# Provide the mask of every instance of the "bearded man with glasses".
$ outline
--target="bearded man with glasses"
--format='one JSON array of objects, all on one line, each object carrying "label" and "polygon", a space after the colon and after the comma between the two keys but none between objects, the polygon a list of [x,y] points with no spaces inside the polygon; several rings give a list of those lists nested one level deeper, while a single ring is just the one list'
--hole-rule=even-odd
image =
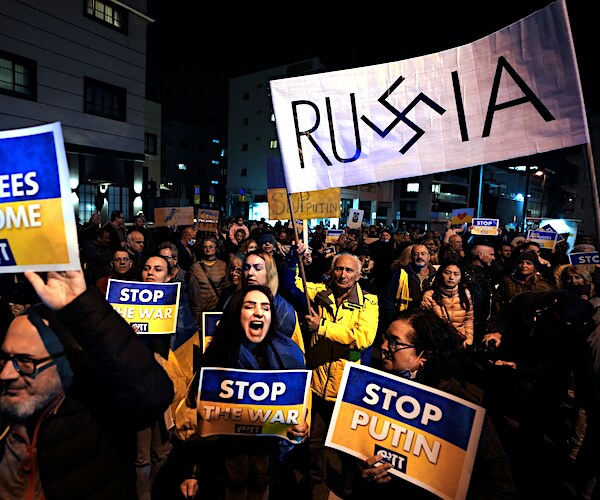
[{"label": "bearded man with glasses", "polygon": [[127,323],[93,287],[88,289],[82,271],[48,272],[46,282],[35,272],[24,272],[43,303],[35,305],[12,321],[0,347],[0,498],[62,499],[67,498],[136,498],[134,463],[137,431],[162,415],[173,399],[173,386],[166,373]]}]

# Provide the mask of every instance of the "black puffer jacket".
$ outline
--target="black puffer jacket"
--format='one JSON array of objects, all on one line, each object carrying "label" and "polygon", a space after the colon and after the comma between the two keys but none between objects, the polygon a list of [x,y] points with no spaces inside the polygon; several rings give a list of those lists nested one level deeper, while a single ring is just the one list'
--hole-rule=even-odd
[{"label": "black puffer jacket", "polygon": [[[71,365],[75,364],[74,356],[79,358],[73,383],[66,393],[65,399],[57,409],[42,420],[28,424],[31,441],[35,440],[42,488],[47,499],[91,499],[103,500],[136,499],[135,476],[136,432],[161,416],[173,399],[173,387],[170,379],[128,324],[96,290],[90,288],[54,316],[46,309],[40,309],[40,315],[50,319],[50,325],[70,353]],[[0,445],[0,454],[4,452],[4,441]],[[36,440],[34,430],[39,427]]]}]

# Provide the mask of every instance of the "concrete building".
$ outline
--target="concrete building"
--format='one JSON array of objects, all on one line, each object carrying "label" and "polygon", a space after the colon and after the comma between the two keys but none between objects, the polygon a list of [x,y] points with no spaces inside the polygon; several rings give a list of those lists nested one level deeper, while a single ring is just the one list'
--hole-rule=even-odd
[{"label": "concrete building", "polygon": [[146,30],[152,20],[147,14],[147,0],[128,0],[127,4],[108,0],[62,0],[57,2],[33,0],[3,0],[0,5],[0,130],[17,129],[55,122],[61,122],[74,197],[74,209],[82,222],[87,221],[92,211],[101,210],[105,222],[112,210],[122,210],[127,221],[148,203],[148,183],[150,179],[159,180],[160,150],[160,105],[146,103]]}]

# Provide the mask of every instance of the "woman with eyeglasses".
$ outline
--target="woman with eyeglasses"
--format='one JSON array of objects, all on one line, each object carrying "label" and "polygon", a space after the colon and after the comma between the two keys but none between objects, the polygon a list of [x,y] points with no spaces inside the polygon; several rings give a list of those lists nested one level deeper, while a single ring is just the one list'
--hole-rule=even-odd
[{"label": "woman with eyeglasses", "polygon": [[243,283],[243,256],[239,254],[232,254],[230,257],[227,270],[227,279],[229,283],[222,291],[219,300],[219,302],[216,308],[217,311],[222,311],[225,304],[234,293],[242,287]]},{"label": "woman with eyeglasses", "polygon": [[193,263],[188,272],[188,293],[191,311],[197,325],[200,327],[202,323],[202,312],[216,311],[220,295],[226,281],[227,271],[227,266],[226,262],[218,258],[217,240],[211,236],[203,239],[198,250],[198,257],[197,261]]},{"label": "woman with eyeglasses", "polygon": [[[382,369],[403,378],[410,379],[478,404],[478,398],[467,390],[459,375],[464,359],[463,339],[451,325],[430,310],[413,309],[399,312],[386,330],[381,348]],[[501,499],[516,498],[516,491],[509,462],[496,431],[490,419],[485,416],[467,498],[488,498]],[[406,498],[438,498],[431,493],[411,483],[389,473],[392,464],[384,461],[384,457],[378,454],[368,458],[359,465],[358,480],[354,490],[359,498],[374,498],[380,494],[397,496],[401,494]]]}]

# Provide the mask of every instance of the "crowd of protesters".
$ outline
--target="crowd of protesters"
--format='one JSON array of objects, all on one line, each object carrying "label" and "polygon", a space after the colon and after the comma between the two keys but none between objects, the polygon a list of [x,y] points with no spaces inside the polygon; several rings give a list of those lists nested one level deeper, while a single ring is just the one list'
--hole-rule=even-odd
[{"label": "crowd of protesters", "polygon": [[[422,382],[480,404],[488,411],[469,494],[470,498],[515,498],[544,478],[520,467],[543,450],[545,438],[568,401],[573,402],[559,446],[573,466],[572,498],[591,498],[600,466],[600,312],[600,265],[570,265],[568,253],[598,251],[593,237],[580,237],[572,249],[562,238],[550,251],[523,234],[506,230],[496,237],[472,235],[467,225],[447,225],[445,230],[399,230],[378,225],[347,228],[333,241],[323,226],[313,228],[306,242],[286,222],[246,221],[240,215],[218,225],[215,231],[198,231],[192,226],[149,230],[141,213],[126,228],[122,212],[116,210],[104,226],[96,213],[78,231],[83,273],[77,291],[105,296],[108,280],[182,282],[177,331],[158,342],[136,334],[173,381],[174,391],[146,402],[154,411],[132,422],[126,439],[138,442],[130,449],[132,477],[122,474],[137,485],[137,496],[113,495],[117,498],[276,498],[283,493],[290,498],[325,498],[332,485],[324,443],[345,362],[359,362]],[[189,432],[178,432],[178,412],[193,408],[193,378],[201,365],[264,370],[303,366],[313,370],[311,424],[294,429],[303,442],[280,454],[280,443],[272,442],[253,448],[251,439],[220,441],[190,445]],[[21,387],[16,379],[28,377],[21,351],[11,352],[10,334],[20,316],[30,317],[36,303],[49,301],[52,296],[41,280],[8,273],[1,276],[0,303],[4,341],[0,377],[4,384],[0,404],[15,397],[5,387]],[[377,456],[360,461],[338,452],[342,470],[336,492],[345,499],[374,493],[415,492],[400,481],[393,481]],[[20,473],[16,483],[10,468],[16,465],[0,457],[0,491],[30,487],[50,498],[58,498],[44,455],[40,455],[40,475],[28,486],[28,474]],[[206,357],[193,356],[190,345],[202,330],[202,312],[225,313]],[[174,373],[172,358],[190,359],[190,373]],[[34,427],[38,415],[27,415],[14,421]],[[0,406],[0,424],[16,417]],[[14,444],[7,435],[0,442],[2,450]],[[56,309],[73,310],[65,300]],[[258,341],[252,327],[262,324]],[[432,376],[426,376],[433,367],[443,367]]]}]

